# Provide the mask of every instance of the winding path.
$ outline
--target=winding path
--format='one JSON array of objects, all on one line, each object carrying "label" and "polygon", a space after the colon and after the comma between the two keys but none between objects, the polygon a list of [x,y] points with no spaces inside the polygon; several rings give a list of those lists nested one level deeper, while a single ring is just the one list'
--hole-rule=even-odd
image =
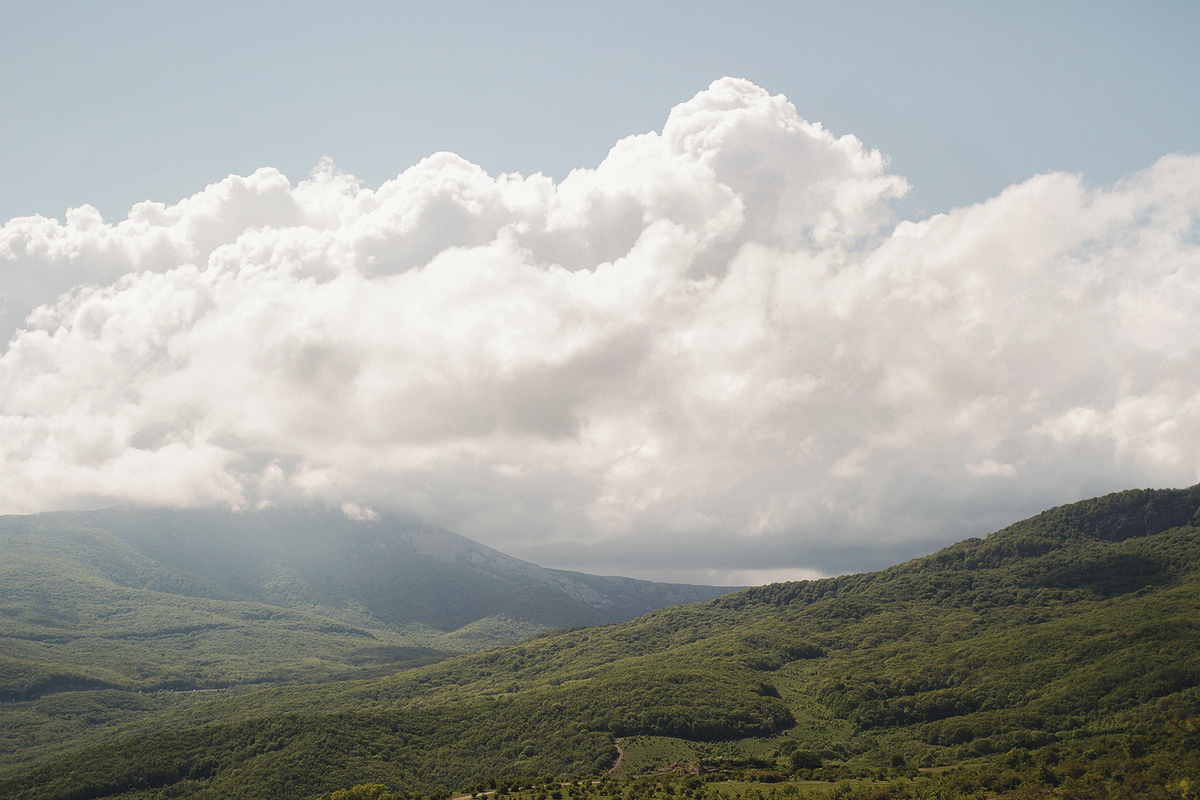
[{"label": "winding path", "polygon": [[624,753],[621,747],[621,741],[618,737],[614,739],[614,744],[618,752],[618,758],[614,764],[604,775],[610,775],[617,771],[622,765]]}]

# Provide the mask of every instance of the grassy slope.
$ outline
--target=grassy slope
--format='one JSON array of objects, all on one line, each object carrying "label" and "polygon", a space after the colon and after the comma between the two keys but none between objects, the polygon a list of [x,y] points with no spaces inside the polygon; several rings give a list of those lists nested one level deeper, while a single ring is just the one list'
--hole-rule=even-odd
[{"label": "grassy slope", "polygon": [[[564,632],[377,679],[231,694],[135,715],[125,729],[182,729],[101,747],[0,785],[11,796],[107,796],[160,783],[187,797],[243,797],[271,796],[284,788],[296,798],[359,782],[360,777],[419,788],[466,785],[489,776],[591,772],[612,755],[612,736],[636,737],[632,741],[732,742],[754,736],[819,752],[823,758],[873,764],[897,755],[926,764],[953,763],[1041,745],[1157,748],[1200,706],[1200,597],[1199,489],[1179,491],[1128,492],[1047,512],[982,540],[968,540],[931,556],[873,574],[747,590],[709,603],[661,610],[629,623]],[[340,764],[336,771],[308,768],[306,760]]]}]

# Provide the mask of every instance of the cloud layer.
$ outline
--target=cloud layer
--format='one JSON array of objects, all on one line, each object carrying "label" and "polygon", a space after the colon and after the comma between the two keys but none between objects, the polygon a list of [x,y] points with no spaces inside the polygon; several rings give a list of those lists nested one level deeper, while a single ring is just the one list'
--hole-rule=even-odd
[{"label": "cloud layer", "polygon": [[723,79],[671,112],[662,131],[622,139],[598,168],[576,170],[558,184],[540,175],[493,177],[451,153],[437,153],[373,190],[325,163],[296,186],[272,168],[229,178],[173,206],[140,202],[116,225],[85,205],[57,220],[17,217],[0,228],[0,288],[13,337],[0,361],[0,512],[19,513],[120,502],[232,506],[315,501],[417,513],[508,552],[554,566],[693,580],[842,571],[998,527],[1046,506],[1128,486],[1188,485],[1200,475],[1200,156],[1170,156],[1110,187],[1093,188],[1069,174],[1039,175],[982,204],[917,222],[894,220],[889,203],[908,189],[880,153],[801,118],[790,103],[742,80]]}]

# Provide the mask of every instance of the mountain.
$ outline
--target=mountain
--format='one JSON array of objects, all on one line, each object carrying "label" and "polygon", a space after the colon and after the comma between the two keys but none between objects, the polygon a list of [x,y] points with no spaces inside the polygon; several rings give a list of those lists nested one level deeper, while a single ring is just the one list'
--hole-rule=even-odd
[{"label": "mountain", "polygon": [[[747,589],[703,603],[661,609],[627,622],[551,633],[370,679],[185,696],[137,696],[115,691],[75,691],[0,708],[0,730],[27,743],[0,773],[0,796],[50,798],[311,798],[358,784],[386,784],[408,796],[588,775],[607,771],[621,750],[622,771],[652,771],[669,763],[703,765],[716,776],[753,766],[759,781],[792,775],[785,798],[807,790],[803,780],[858,779],[834,792],[835,797],[1189,797],[1200,767],[1200,486],[1182,490],[1136,490],[1056,508],[981,539],[969,539],[928,556],[873,573]],[[652,790],[639,783],[605,797],[704,796],[702,782]],[[916,766],[943,777],[920,788]]]},{"label": "mountain", "polygon": [[457,653],[518,639],[543,630],[627,620],[664,606],[711,599],[733,589],[660,583],[547,569],[508,556],[445,530],[396,517],[354,520],[337,511],[268,509],[252,512],[115,508],[91,512],[61,512],[0,519],[0,700],[32,699],[42,694],[75,688],[166,689],[216,688],[250,683],[307,681],[366,674],[433,661]]}]

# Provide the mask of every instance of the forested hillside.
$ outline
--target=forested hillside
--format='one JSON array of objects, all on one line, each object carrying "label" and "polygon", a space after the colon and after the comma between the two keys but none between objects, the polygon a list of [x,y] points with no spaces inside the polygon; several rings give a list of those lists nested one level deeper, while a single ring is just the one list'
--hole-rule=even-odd
[{"label": "forested hillside", "polygon": [[29,700],[64,690],[105,689],[141,691],[215,689],[254,684],[308,682],[383,674],[556,628],[631,619],[656,608],[717,597],[731,589],[609,578],[547,569],[515,559],[444,530],[397,518],[350,519],[338,511],[268,509],[256,512],[119,508],[0,519],[0,701]]},{"label": "forested hillside", "polygon": [[[10,759],[27,746],[39,756],[4,770],[0,796],[37,798],[150,797],[224,798],[313,797],[375,782],[405,796],[600,774],[616,761],[618,739],[624,752],[619,776],[677,763],[747,780],[857,780],[837,787],[838,796],[914,797],[913,777],[958,769],[925,786],[944,795],[1187,796],[1200,777],[1200,486],[1185,490],[1131,491],[1061,507],[992,534],[880,572],[744,590],[709,602],[663,609],[626,623],[562,631],[377,678],[217,694],[129,710],[107,729],[121,739],[57,757],[55,745],[42,728],[6,726]],[[79,691],[56,709],[43,698],[21,708],[62,726],[89,701],[98,720],[126,700],[117,692]],[[630,799],[659,791],[630,784],[620,792]]]}]

